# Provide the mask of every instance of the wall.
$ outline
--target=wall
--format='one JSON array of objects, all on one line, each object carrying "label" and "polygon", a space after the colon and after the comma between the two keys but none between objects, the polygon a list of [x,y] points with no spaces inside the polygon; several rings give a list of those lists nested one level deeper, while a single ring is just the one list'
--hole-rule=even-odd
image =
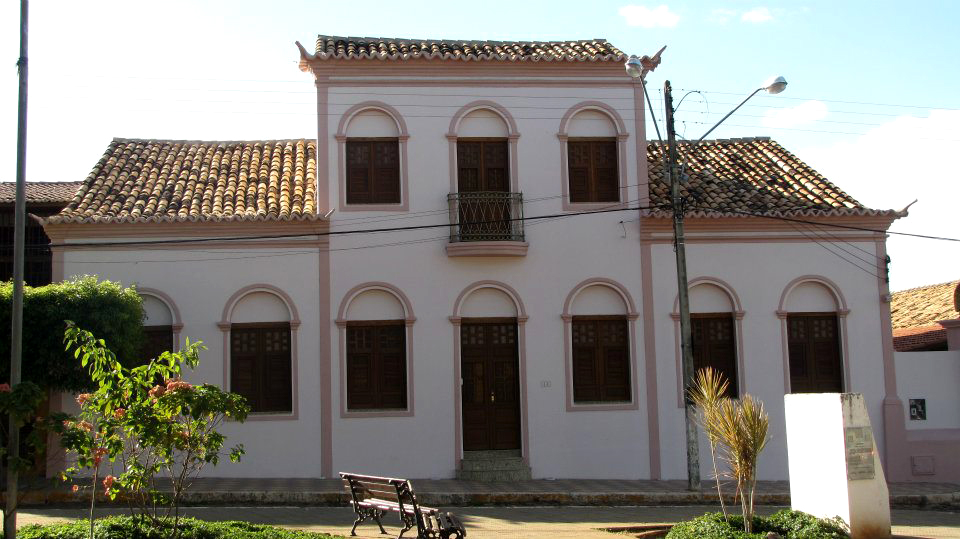
[{"label": "wall", "polygon": [[[907,430],[950,429],[960,429],[960,392],[957,388],[960,384],[960,350],[933,352],[896,352],[895,357],[897,376],[898,392],[903,401]],[[909,399],[926,399],[927,420],[910,420]]]}]

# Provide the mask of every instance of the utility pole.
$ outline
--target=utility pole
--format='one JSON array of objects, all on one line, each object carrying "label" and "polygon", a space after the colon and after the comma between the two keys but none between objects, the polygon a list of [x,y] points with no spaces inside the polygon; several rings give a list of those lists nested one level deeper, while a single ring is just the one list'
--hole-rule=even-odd
[{"label": "utility pole", "polygon": [[[14,389],[21,380],[24,258],[25,230],[25,177],[26,153],[27,87],[27,32],[28,0],[21,0],[20,55],[18,62],[19,83],[17,160],[14,243],[13,292],[11,334],[10,385]],[[18,472],[16,464],[19,459],[20,440],[19,426],[12,411],[8,419],[8,436],[6,504],[4,514],[4,537],[16,538],[16,514],[18,495]]]},{"label": "utility pole", "polygon": [[668,184],[670,184],[677,272],[681,338],[683,393],[685,416],[686,444],[688,475],[688,490],[697,491],[701,489],[697,428],[695,420],[695,408],[689,396],[688,392],[694,380],[689,299],[685,247],[684,224],[685,202],[681,196],[680,187],[681,175],[678,169],[678,159],[670,82],[666,80],[664,86],[666,127],[668,142],[667,164],[666,171]]}]

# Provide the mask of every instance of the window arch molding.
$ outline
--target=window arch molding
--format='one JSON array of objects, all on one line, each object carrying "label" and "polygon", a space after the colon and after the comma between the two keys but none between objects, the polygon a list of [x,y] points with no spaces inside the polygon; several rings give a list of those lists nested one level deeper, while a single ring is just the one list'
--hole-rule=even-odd
[{"label": "window arch molding", "polygon": [[[414,405],[415,401],[413,361],[414,357],[413,336],[413,326],[416,320],[411,302],[405,293],[394,285],[384,282],[375,281],[360,284],[352,288],[346,293],[341,301],[335,323],[338,329],[340,412],[340,418],[387,417],[411,417],[415,415]],[[354,300],[363,294],[372,291],[380,291],[388,294],[397,300],[404,312],[406,362],[406,374],[407,410],[396,410],[363,412],[349,411],[347,404],[347,339],[346,339],[349,309]]]},{"label": "window arch molding", "polygon": [[[612,279],[600,277],[594,277],[581,281],[569,292],[565,300],[561,317],[563,321],[565,389],[566,407],[567,412],[590,411],[636,410],[639,406],[638,388],[639,384],[635,322],[639,317],[635,304],[628,290],[620,283]],[[578,296],[587,289],[595,286],[604,287],[609,289],[619,296],[624,306],[624,313],[628,323],[630,364],[631,402],[620,404],[575,404],[573,398],[573,372],[572,327],[574,314],[571,310]]]},{"label": "window arch molding", "polygon": [[840,335],[840,350],[843,378],[842,382],[844,391],[851,391],[850,369],[847,320],[850,310],[840,287],[834,282],[826,277],[818,275],[803,275],[792,280],[783,288],[775,315],[781,320],[782,353],[784,378],[784,393],[791,393],[789,351],[788,317],[790,312],[787,308],[787,303],[792,293],[801,285],[809,283],[817,284],[825,288],[830,294],[834,300]]},{"label": "window arch molding", "polygon": [[[743,336],[742,321],[746,313],[743,308],[739,296],[732,285],[721,279],[709,276],[702,276],[688,281],[688,291],[699,285],[706,285],[713,286],[721,290],[727,297],[732,308],[731,314],[734,320],[734,328],[736,335],[735,344],[737,376],[737,386],[741,394],[746,392]],[[682,350],[679,307],[679,294],[676,294],[673,306],[673,310],[670,315],[674,321],[677,392],[677,407],[684,408],[683,389],[683,377]]]},{"label": "window arch molding", "polygon": [[[626,129],[623,119],[615,109],[602,101],[590,100],[577,103],[567,110],[562,117],[559,126],[557,137],[561,144],[561,160],[560,164],[562,189],[562,206],[564,211],[625,206],[629,203],[627,173],[626,142],[630,136]],[[574,116],[582,111],[596,111],[608,117],[616,130],[619,192],[619,202],[570,202],[569,185],[568,154],[569,125]]]},{"label": "window arch molding", "polygon": [[179,351],[180,345],[180,336],[184,326],[179,309],[173,299],[167,294],[157,289],[137,286],[136,290],[138,294],[151,296],[165,305],[171,313],[172,321],[171,327],[173,335],[173,352]]},{"label": "window arch molding", "polygon": [[520,399],[521,431],[521,440],[522,456],[525,463],[530,465],[528,411],[525,325],[528,318],[522,299],[515,289],[503,282],[492,280],[483,280],[472,283],[463,289],[454,302],[452,314],[449,318],[453,332],[454,400],[456,404],[454,436],[454,459],[459,470],[463,454],[462,448],[463,444],[461,398],[461,357],[460,332],[462,320],[462,308],[467,298],[474,292],[484,289],[492,289],[500,291],[510,298],[516,309],[518,349],[519,364],[518,368]]},{"label": "window arch molding", "polygon": [[217,324],[222,333],[223,359],[223,382],[222,387],[229,389],[230,385],[230,339],[232,323],[235,308],[243,298],[251,294],[261,292],[267,293],[276,297],[286,306],[289,318],[290,336],[292,407],[291,413],[276,413],[250,414],[246,420],[298,420],[298,330],[301,324],[298,311],[294,302],[290,295],[280,288],[266,283],[258,283],[246,286],[236,291],[226,302],[222,312],[221,319]]},{"label": "window arch molding", "polygon": [[518,151],[518,141],[520,137],[516,121],[512,115],[505,107],[491,100],[478,100],[469,103],[457,110],[451,119],[446,136],[448,142],[450,169],[450,193],[458,192],[457,155],[457,144],[461,122],[469,114],[481,110],[486,110],[495,114],[504,122],[508,129],[507,139],[509,148],[510,170],[510,183],[512,192],[519,192]]},{"label": "window arch molding", "polygon": [[[393,106],[381,101],[370,100],[355,104],[345,111],[341,116],[335,136],[337,147],[339,211],[408,211],[409,207],[408,172],[408,144],[409,134],[406,123],[402,115]],[[400,204],[356,204],[346,205],[346,153],[347,131],[351,122],[359,114],[370,110],[380,112],[391,118],[397,127],[400,158],[400,186],[401,200]]]}]

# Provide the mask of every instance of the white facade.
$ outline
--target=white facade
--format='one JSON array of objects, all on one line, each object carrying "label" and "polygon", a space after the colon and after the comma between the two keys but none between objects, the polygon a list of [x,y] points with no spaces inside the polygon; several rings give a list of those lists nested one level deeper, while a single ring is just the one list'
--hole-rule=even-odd
[{"label": "white facade", "polygon": [[[179,312],[179,336],[203,340],[207,347],[198,371],[187,379],[229,386],[229,323],[292,321],[294,413],[258,417],[225,427],[230,443],[243,443],[247,453],[240,464],[222,463],[208,474],[235,477],[330,477],[341,471],[423,478],[453,478],[463,455],[460,389],[459,325],[465,317],[517,318],[522,452],[535,478],[680,479],[686,474],[679,376],[675,256],[663,219],[641,218],[637,209],[576,216],[582,210],[617,207],[610,204],[570,204],[567,192],[566,143],[571,137],[615,137],[623,208],[649,204],[642,92],[618,65],[498,70],[492,66],[457,67],[447,79],[393,65],[369,76],[347,64],[327,73],[318,63],[318,213],[333,209],[329,239],[273,247],[268,239],[248,245],[226,242],[149,250],[61,249],[62,276],[90,274],[160,292]],[[771,441],[761,462],[760,479],[787,479],[783,399],[789,380],[784,319],[787,312],[830,312],[839,314],[845,390],[863,393],[882,448],[885,386],[885,283],[829,253],[803,232],[761,220],[691,219],[687,253],[694,312],[734,312],[736,320],[740,389],[763,399],[772,420]],[[495,256],[457,256],[447,227],[350,235],[345,231],[450,224],[447,196],[456,189],[456,139],[465,136],[509,139],[511,191],[523,193],[523,216],[570,215],[524,222],[525,242]],[[345,329],[351,320],[404,319],[407,339],[407,410],[379,413],[350,411],[345,404]],[[577,315],[622,315],[628,319],[631,400],[613,405],[582,405],[572,402],[569,322]],[[375,209],[347,204],[343,191],[345,140],[357,137],[397,137],[400,144],[402,203]],[[833,233],[882,261],[882,236],[843,230]],[[94,240],[79,230],[64,242],[116,240],[99,231]],[[191,225],[191,235],[203,236],[203,223]],[[701,452],[703,474],[708,475],[708,452]],[[151,319],[164,316],[151,300]],[[237,236],[257,230],[247,223]],[[221,223],[217,237],[230,236]]]}]

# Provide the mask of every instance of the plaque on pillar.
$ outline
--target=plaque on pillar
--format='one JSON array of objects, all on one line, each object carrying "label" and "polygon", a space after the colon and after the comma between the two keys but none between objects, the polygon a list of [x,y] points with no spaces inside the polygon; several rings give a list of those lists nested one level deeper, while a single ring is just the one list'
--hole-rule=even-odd
[{"label": "plaque on pillar", "polygon": [[863,396],[855,393],[823,393],[819,394],[789,394],[785,396],[785,408],[791,499],[792,508],[822,518],[841,517],[850,528],[852,539],[891,538],[891,527],[888,490]]}]

